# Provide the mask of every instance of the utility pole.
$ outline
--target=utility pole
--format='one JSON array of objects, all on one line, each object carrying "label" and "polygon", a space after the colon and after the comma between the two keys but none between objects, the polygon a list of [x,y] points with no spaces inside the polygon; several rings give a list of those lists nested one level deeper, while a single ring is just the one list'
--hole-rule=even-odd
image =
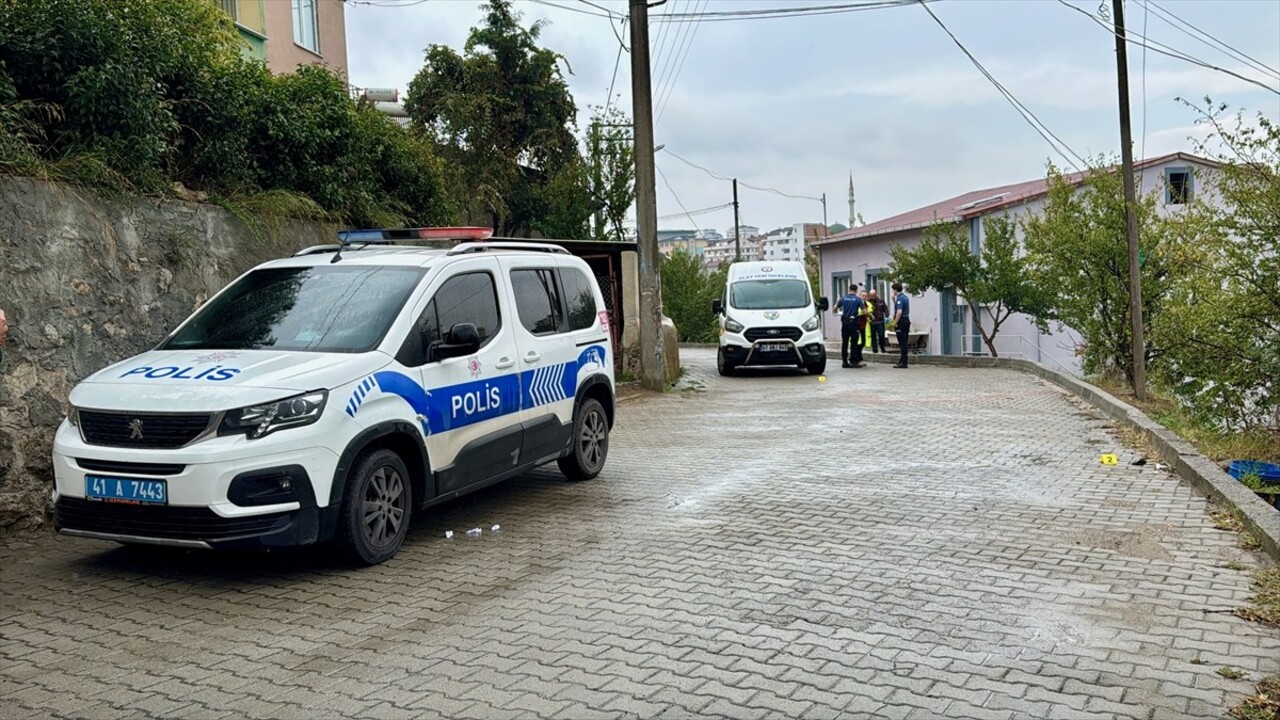
[{"label": "utility pole", "polygon": [[666,383],[665,362],[661,323],[662,311],[657,234],[656,181],[653,134],[652,95],[647,0],[630,0],[630,17],[634,144],[636,175],[637,227],[639,253],[639,321],[642,387],[652,391],[663,391]]},{"label": "utility pole", "polygon": [[733,198],[734,218],[735,228],[734,226],[735,246],[735,262],[741,261],[741,225],[739,217],[739,206],[737,184],[737,179],[733,178]]},{"label": "utility pole", "polygon": [[1123,0],[1112,0],[1115,29],[1115,43],[1116,51],[1123,182],[1126,218],[1133,361],[1132,370],[1135,396],[1139,400],[1146,400],[1146,390],[1145,347],[1139,254],[1139,230],[1137,224],[1130,119],[1130,109],[1125,26],[1123,11]]},{"label": "utility pole", "polygon": [[[600,126],[598,122],[593,121],[591,127],[590,144],[593,188],[596,194],[595,202],[601,202],[603,197],[602,184],[603,184],[601,162],[602,155]],[[603,207],[599,207],[594,214],[594,239],[599,239],[605,237]]]},{"label": "utility pole", "polygon": [[827,232],[827,228],[829,227],[827,219],[827,212],[826,193],[824,192],[821,197],[821,199],[823,210],[823,236],[825,237]]}]

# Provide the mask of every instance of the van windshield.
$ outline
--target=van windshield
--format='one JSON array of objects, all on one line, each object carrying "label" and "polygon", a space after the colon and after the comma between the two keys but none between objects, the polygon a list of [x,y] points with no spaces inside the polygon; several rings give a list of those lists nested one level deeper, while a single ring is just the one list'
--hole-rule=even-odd
[{"label": "van windshield", "polygon": [[326,267],[274,268],[252,271],[203,308],[184,327],[161,345],[159,349],[228,349],[245,350],[268,349],[297,351],[350,353],[367,352],[379,344],[423,275],[422,269],[400,267],[332,266]]},{"label": "van windshield", "polygon": [[801,308],[810,304],[808,288],[808,283],[802,280],[790,279],[763,279],[734,282],[731,286],[730,299],[730,307],[745,310],[760,310]]}]

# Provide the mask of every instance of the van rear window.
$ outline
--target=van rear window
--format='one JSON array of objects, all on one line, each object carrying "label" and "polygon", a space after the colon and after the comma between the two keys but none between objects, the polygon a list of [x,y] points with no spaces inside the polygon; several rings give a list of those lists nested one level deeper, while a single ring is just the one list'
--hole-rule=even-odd
[{"label": "van rear window", "polygon": [[270,349],[295,351],[351,353],[366,352],[379,345],[424,273],[418,268],[351,266],[258,269],[249,273],[199,311],[192,320],[161,345],[159,349]]}]

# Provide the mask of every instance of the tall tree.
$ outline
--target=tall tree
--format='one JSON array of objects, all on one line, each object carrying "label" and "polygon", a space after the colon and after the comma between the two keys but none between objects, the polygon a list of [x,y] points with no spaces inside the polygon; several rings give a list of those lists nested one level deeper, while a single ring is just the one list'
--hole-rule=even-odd
[{"label": "tall tree", "polygon": [[[1022,224],[1031,276],[1036,283],[1051,294],[1049,317],[1080,333],[1083,340],[1083,366],[1086,373],[1123,372],[1127,381],[1132,382],[1133,352],[1129,302],[1125,204],[1121,178],[1114,165],[1089,167],[1082,185],[1067,180],[1056,168],[1049,168],[1049,193],[1043,213],[1028,216]],[[1156,211],[1154,195],[1138,198],[1137,215],[1142,243],[1140,258],[1144,318],[1153,320],[1160,314],[1177,283],[1187,277],[1189,266],[1180,259],[1193,248],[1192,241],[1181,232],[1181,218],[1162,218]],[[1158,357],[1165,347],[1156,337],[1146,344],[1146,363]]]},{"label": "tall tree", "polygon": [[524,27],[510,0],[490,0],[480,6],[486,13],[482,24],[472,29],[462,54],[444,45],[428,46],[423,67],[410,83],[404,106],[415,126],[435,139],[447,157],[461,169],[460,178],[467,191],[459,196],[474,198],[479,210],[489,214],[499,235],[527,235],[548,213],[548,199],[556,194],[545,189],[576,158],[576,107],[561,69],[563,56],[538,44],[541,22]]},{"label": "tall tree", "polygon": [[[1280,274],[1280,125],[1260,113],[1252,124],[1241,115],[1225,115],[1226,108],[1206,98],[1205,108],[1196,107],[1201,123],[1209,128],[1215,150],[1202,143],[1199,150],[1223,163],[1216,170],[1195,177],[1193,201],[1185,214],[1183,234],[1193,238],[1195,243],[1180,255],[1180,261],[1191,268],[1195,281],[1176,284],[1166,313],[1154,319],[1154,336],[1164,339],[1168,353],[1152,371],[1199,418],[1213,425],[1235,428],[1255,426],[1280,427]],[[1213,192],[1218,203],[1196,202],[1196,197]]]},{"label": "tall tree", "polygon": [[969,306],[979,332],[991,356],[999,356],[994,343],[1001,326],[1015,313],[1024,313],[1043,326],[1048,313],[1048,295],[1030,278],[1025,258],[1020,255],[1015,223],[1009,217],[995,216],[983,220],[984,235],[980,254],[973,253],[968,237],[957,223],[937,223],[925,229],[921,244],[913,248],[897,247],[891,249],[892,264],[888,271],[890,276],[917,290],[954,290]]},{"label": "tall tree", "polygon": [[628,210],[635,201],[635,161],[630,119],[617,106],[594,109],[586,140],[590,195],[596,207],[592,236],[598,240],[622,240],[624,236],[623,224]]}]

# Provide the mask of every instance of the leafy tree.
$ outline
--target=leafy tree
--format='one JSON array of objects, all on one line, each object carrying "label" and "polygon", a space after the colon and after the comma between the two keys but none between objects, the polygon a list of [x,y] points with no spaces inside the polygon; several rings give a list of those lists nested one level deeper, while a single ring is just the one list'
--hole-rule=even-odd
[{"label": "leafy tree", "polygon": [[[1129,305],[1127,233],[1122,178],[1114,166],[1093,166],[1086,171],[1082,185],[1069,181],[1052,165],[1048,173],[1049,192],[1043,212],[1027,217],[1022,223],[1031,279],[1049,294],[1049,309],[1045,316],[1075,330],[1083,337],[1083,367],[1087,374],[1120,371],[1132,383],[1132,329]],[[1139,197],[1136,207],[1142,253],[1141,276],[1144,319],[1155,320],[1167,305],[1171,293],[1186,276],[1189,268],[1184,256],[1195,249],[1191,238],[1184,236],[1180,219],[1162,218],[1156,211],[1156,197]],[[1168,348],[1157,335],[1147,341],[1145,362],[1149,364]]]},{"label": "leafy tree", "polygon": [[595,108],[587,138],[587,162],[591,173],[589,180],[591,197],[597,207],[592,236],[598,240],[622,240],[624,236],[623,224],[628,210],[635,201],[635,168],[634,147],[630,131],[631,121],[621,110],[614,106],[607,109]]},{"label": "leafy tree", "polygon": [[1048,312],[1048,295],[1029,277],[1026,259],[1020,256],[1015,222],[1008,217],[997,216],[983,219],[984,237],[980,254],[973,253],[967,236],[958,223],[937,223],[925,229],[921,244],[915,248],[895,247],[890,250],[892,262],[887,274],[915,289],[954,290],[970,307],[980,334],[991,356],[998,356],[995,341],[1001,326],[1015,313],[1027,314],[1042,324]]},{"label": "leafy tree", "polygon": [[723,296],[728,269],[727,264],[714,271],[709,271],[703,268],[697,257],[682,247],[661,260],[660,273],[663,308],[666,315],[672,319],[682,342],[701,343],[718,342],[718,329],[715,315],[711,311],[712,301]]},{"label": "leafy tree", "polygon": [[345,80],[318,66],[305,66],[288,75],[272,75],[261,62],[243,56],[239,37],[226,11],[208,0],[26,0],[20,3],[0,1],[0,171],[160,194],[174,182],[218,194],[230,206],[268,214],[301,214],[361,225],[429,224],[450,222],[456,211],[447,193],[446,170],[430,140],[413,136],[371,107],[351,100]]},{"label": "leafy tree", "polygon": [[1204,143],[1199,150],[1223,162],[1210,178],[1197,178],[1197,185],[1215,192],[1220,203],[1196,203],[1184,222],[1185,233],[1192,236],[1195,251],[1182,254],[1196,280],[1175,286],[1166,311],[1154,319],[1153,333],[1164,340],[1168,352],[1154,372],[1198,418],[1216,425],[1236,428],[1253,426],[1276,427],[1280,420],[1280,175],[1280,125],[1260,113],[1254,126],[1246,123],[1243,115],[1225,116],[1226,106],[1216,106],[1207,97],[1205,108],[1196,108],[1223,150],[1211,153]]},{"label": "leafy tree", "polygon": [[524,27],[510,0],[490,0],[481,6],[486,13],[484,22],[472,30],[461,55],[445,45],[428,46],[424,66],[410,83],[404,106],[414,124],[437,143],[450,161],[462,168],[458,179],[481,210],[493,216],[493,225],[500,235],[526,235],[547,217],[548,202],[559,195],[547,185],[565,181],[558,175],[578,157],[574,134],[576,107],[560,68],[561,55],[538,45],[541,23]]}]

